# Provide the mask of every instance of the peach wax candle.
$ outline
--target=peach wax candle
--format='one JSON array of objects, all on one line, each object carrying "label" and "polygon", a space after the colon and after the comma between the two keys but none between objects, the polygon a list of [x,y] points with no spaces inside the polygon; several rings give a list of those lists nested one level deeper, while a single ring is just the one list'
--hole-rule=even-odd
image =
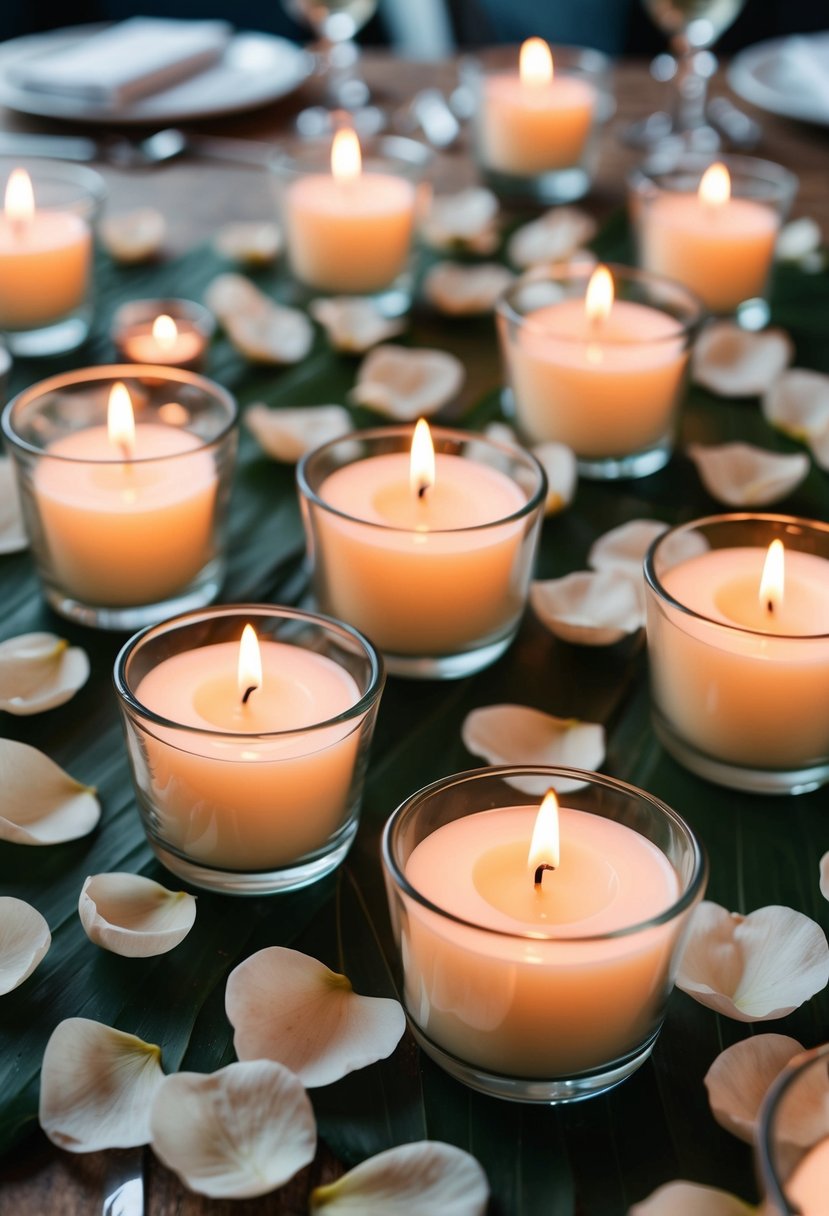
[{"label": "peach wax candle", "polygon": [[215,322],[210,312],[201,305],[189,300],[175,299],[147,299],[128,302],[116,311],[112,326],[112,338],[121,356],[132,362],[197,369],[203,364],[208,344],[215,329]]},{"label": "peach wax candle", "polygon": [[666,280],[617,266],[597,268],[589,279],[581,268],[552,270],[545,278],[509,289],[497,304],[498,329],[515,415],[521,431],[530,442],[556,441],[573,448],[583,475],[598,477],[645,475],[662,466],[669,459],[691,343],[703,312],[690,292]]},{"label": "peach wax candle", "polygon": [[168,867],[201,886],[252,893],[301,886],[327,872],[343,858],[356,830],[360,784],[382,682],[381,666],[368,643],[353,630],[293,610],[247,605],[177,617],[132,639],[119,658],[115,673],[137,790],[151,845]]},{"label": "peach wax candle", "polygon": [[829,527],[779,516],[713,516],[668,532],[656,542],[646,561],[649,647],[656,730],[668,749],[687,766],[714,781],[760,792],[800,792],[829,779]]},{"label": "peach wax candle", "polygon": [[[416,1036],[426,1051],[462,1080],[488,1092],[528,1100],[553,1101],[601,1092],[633,1071],[651,1051],[672,984],[676,953],[691,905],[701,894],[703,870],[695,841],[677,816],[638,790],[583,773],[588,791],[559,812],[553,794],[532,806],[510,783],[523,784],[531,770],[484,770],[443,780],[412,797],[391,817],[384,839],[384,861],[393,921],[403,960],[405,1004]],[[661,838],[655,824],[665,821],[668,833]]]},{"label": "peach wax candle", "polygon": [[428,676],[465,674],[500,655],[513,636],[525,602],[545,485],[544,474],[533,457],[473,435],[435,430],[436,453],[425,421],[416,428],[360,432],[319,448],[300,463],[298,477],[318,601],[325,611],[362,629],[383,652],[390,670],[400,674]]}]

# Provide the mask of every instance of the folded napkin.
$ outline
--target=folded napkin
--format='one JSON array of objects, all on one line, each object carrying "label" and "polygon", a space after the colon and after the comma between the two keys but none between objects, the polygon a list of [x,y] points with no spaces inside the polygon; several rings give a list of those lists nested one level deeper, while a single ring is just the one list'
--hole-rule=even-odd
[{"label": "folded napkin", "polygon": [[779,62],[780,69],[775,83],[781,88],[790,90],[796,95],[811,95],[825,110],[829,109],[829,31],[820,34],[791,36],[784,42]]},{"label": "folded napkin", "polygon": [[145,95],[159,91],[210,66],[222,56],[232,34],[232,27],[224,21],[192,21],[138,17],[129,19],[71,45],[33,58],[14,68],[14,82],[21,87],[115,108],[126,105]]}]

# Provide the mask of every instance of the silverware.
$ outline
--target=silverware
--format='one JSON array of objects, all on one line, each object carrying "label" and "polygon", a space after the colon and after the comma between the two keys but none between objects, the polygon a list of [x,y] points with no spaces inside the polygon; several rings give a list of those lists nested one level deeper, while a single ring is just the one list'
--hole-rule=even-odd
[{"label": "silverware", "polygon": [[263,167],[274,153],[272,145],[260,142],[189,133],[177,128],[165,128],[138,142],[121,135],[106,136],[96,141],[85,137],[0,132],[0,154],[23,156],[27,155],[78,161],[99,161],[123,168],[138,168],[159,166],[179,157],[190,156],[201,159],[216,160]]},{"label": "silverware", "polygon": [[144,1216],[144,1152],[143,1148],[110,1151],[107,1155],[107,1168],[105,1178],[105,1195],[102,1207],[102,1216]]}]

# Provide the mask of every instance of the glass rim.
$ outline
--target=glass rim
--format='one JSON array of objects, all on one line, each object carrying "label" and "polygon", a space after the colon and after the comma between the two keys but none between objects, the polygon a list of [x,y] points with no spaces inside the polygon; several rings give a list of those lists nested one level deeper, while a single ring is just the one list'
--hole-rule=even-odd
[{"label": "glass rim", "polygon": [[665,179],[685,173],[702,172],[713,164],[723,164],[728,170],[733,185],[741,180],[751,180],[770,188],[768,195],[753,195],[759,201],[768,197],[781,197],[790,199],[796,191],[799,181],[797,175],[782,165],[764,158],[737,153],[725,153],[721,155],[708,153],[682,153],[674,161],[654,159],[647,160],[631,169],[627,175],[627,184],[636,193],[673,192],[678,189],[670,185]]},{"label": "glass rim", "polygon": [[789,1201],[775,1165],[773,1147],[773,1125],[781,1102],[794,1084],[819,1061],[829,1062],[829,1041],[814,1048],[801,1051],[793,1057],[771,1084],[760,1107],[758,1131],[756,1143],[759,1170],[766,1200],[772,1200],[786,1216],[798,1216],[799,1210]]},{"label": "glass rim", "polygon": [[[119,466],[125,463],[123,456],[114,456],[110,459],[98,460],[52,452],[23,438],[13,426],[13,415],[42,396],[68,386],[105,381],[113,382],[141,378],[170,380],[199,389],[207,396],[216,400],[228,411],[228,418],[213,437],[204,440],[192,431],[186,431],[200,441],[195,447],[163,455],[135,457],[128,462],[135,465],[147,465],[182,459],[221,444],[239,423],[240,411],[236,398],[220,384],[200,374],[176,366],[136,363],[124,363],[91,367],[60,373],[39,381],[18,393],[8,401],[0,416],[0,429],[12,447],[41,459],[54,460],[76,465]],[[90,428],[82,427],[71,433]],[[188,428],[170,428],[178,431]]]},{"label": "glass rim", "polygon": [[[496,301],[495,310],[508,321],[546,337],[555,336],[555,341],[566,346],[582,346],[593,341],[612,348],[658,347],[663,344],[676,343],[678,338],[690,338],[700,328],[708,313],[706,306],[692,290],[677,280],[642,269],[611,262],[600,262],[595,265],[551,267],[543,277],[534,278],[531,282],[516,282],[506,288]],[[598,331],[594,339],[565,334],[552,334],[548,324],[533,320],[533,314],[543,309],[544,305],[525,313],[519,311],[514,301],[516,295],[537,283],[588,280],[600,265],[610,272],[615,284],[619,281],[662,287],[675,296],[685,296],[684,305],[692,311],[687,318],[676,317],[668,311],[667,304],[654,302],[643,306],[663,312],[677,323],[677,331],[659,337],[637,338],[607,338]],[[551,306],[559,301],[550,301]]]},{"label": "glass rim", "polygon": [[[99,205],[108,198],[109,192],[105,179],[97,170],[89,166],[72,161],[63,161],[35,155],[16,156],[8,153],[0,153],[0,166],[8,165],[14,168],[22,168],[34,178],[33,185],[38,185],[36,181],[75,185]],[[36,197],[35,202],[38,209],[48,211],[60,208],[61,204],[41,203]]]},{"label": "glass rim", "polygon": [[[306,736],[353,721],[357,723],[379,698],[385,683],[385,669],[382,657],[367,637],[354,627],[325,615],[288,607],[254,603],[241,603],[193,610],[147,626],[132,636],[121,648],[116,657],[113,669],[113,685],[123,707],[146,723],[177,733],[182,738],[192,736],[237,743],[241,740],[257,740],[265,742]],[[192,726],[169,719],[145,706],[135,695],[128,679],[126,669],[129,661],[149,640],[191,625],[216,618],[236,617],[248,624],[252,618],[268,616],[313,625],[330,634],[356,642],[369,664],[369,678],[366,690],[353,705],[333,717],[301,727],[277,731],[244,733],[213,728]]]},{"label": "glass rim", "polygon": [[[685,819],[663,801],[631,784],[603,774],[561,766],[526,765],[522,766],[495,766],[464,771],[440,778],[410,795],[390,815],[384,826],[381,841],[381,854],[384,866],[397,891],[436,916],[497,940],[554,944],[564,946],[625,940],[654,927],[669,923],[689,909],[704,890],[708,872],[707,856],[701,843]],[[585,785],[598,785],[646,803],[670,821],[689,845],[694,859],[693,871],[684,890],[661,912],[642,921],[604,933],[574,936],[560,936],[529,931],[525,933],[476,924],[434,903],[413,886],[398,863],[395,851],[395,844],[404,823],[430,795],[451,786],[492,777],[507,780],[510,776],[531,775],[559,776],[579,780]],[[587,809],[586,814],[598,813]]]},{"label": "glass rim", "polygon": [[[434,158],[434,152],[426,143],[408,136],[388,134],[364,136],[358,134],[364,170],[370,171],[372,164],[383,163],[405,178],[417,179],[425,173]],[[288,148],[276,148],[268,161],[268,168],[278,177],[300,177],[321,171],[330,172],[330,161],[333,136],[324,136],[295,142]]]},{"label": "glass rim", "polygon": [[[457,442],[480,442],[513,459],[517,457],[536,476],[538,483],[534,492],[520,508],[506,516],[483,523],[457,528],[432,528],[424,535],[447,536],[481,532],[513,523],[530,515],[545,501],[548,488],[546,473],[538,460],[529,450],[511,446],[480,433],[429,425],[433,441],[439,439]],[[329,441],[305,454],[297,464],[296,475],[297,485],[301,496],[329,514],[386,535],[412,535],[416,530],[359,518],[331,505],[310,485],[307,473],[309,464],[340,444],[375,441],[379,439],[411,439],[415,427],[407,426],[380,427],[354,431]],[[339,467],[347,467],[369,456],[360,456]],[[436,455],[440,454],[436,444]]]},{"label": "glass rim", "polygon": [[815,634],[791,634],[773,633],[715,619],[687,606],[674,598],[665,587],[655,570],[655,558],[660,545],[679,533],[708,526],[748,523],[778,525],[782,528],[792,524],[825,534],[829,544],[829,523],[792,516],[767,513],[739,512],[735,513],[721,513],[700,518],[670,527],[652,541],[645,556],[643,565],[645,581],[659,601],[663,601],[686,616],[735,635],[756,637],[774,641],[806,644],[829,639],[829,630]]}]

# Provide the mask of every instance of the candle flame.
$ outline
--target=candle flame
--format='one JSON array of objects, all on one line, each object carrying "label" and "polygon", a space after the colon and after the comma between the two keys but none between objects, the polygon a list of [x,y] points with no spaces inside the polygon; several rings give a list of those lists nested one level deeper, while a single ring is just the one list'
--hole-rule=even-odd
[{"label": "candle flame", "polygon": [[334,177],[337,181],[348,181],[360,177],[362,161],[360,145],[356,132],[350,128],[344,128],[336,132],[332,143],[331,154],[331,170]]},{"label": "candle flame", "polygon": [[590,322],[595,324],[601,322],[609,316],[614,300],[614,286],[611,274],[607,268],[600,265],[594,270],[589,281],[585,298],[585,313]]},{"label": "candle flame", "polygon": [[237,673],[239,693],[244,705],[252,692],[262,687],[263,679],[260,648],[256,634],[252,626],[248,623],[244,628],[240,643]]},{"label": "candle flame", "polygon": [[427,491],[435,484],[436,475],[434,447],[429,426],[425,419],[421,418],[417,421],[412,440],[410,458],[410,484],[413,494],[422,499]]},{"label": "candle flame", "polygon": [[528,867],[532,872],[544,867],[555,869],[560,865],[559,806],[555,791],[550,789],[541,803],[535,824],[528,857]]},{"label": "candle flame", "polygon": [[553,60],[549,46],[545,41],[537,37],[532,37],[525,41],[520,48],[519,63],[519,77],[522,85],[532,87],[541,87],[551,83],[554,75]]},{"label": "candle flame", "polygon": [[124,384],[117,381],[111,388],[108,403],[107,425],[109,442],[114,446],[121,449],[125,459],[131,459],[134,454],[135,444],[135,425],[133,407],[129,393]]},{"label": "candle flame", "polygon": [[703,205],[715,208],[721,207],[729,200],[731,193],[731,185],[730,176],[726,167],[718,162],[709,167],[702,176],[698,191],[699,200]]},{"label": "candle flame", "polygon": [[32,183],[29,175],[22,167],[12,170],[7,183],[5,193],[5,212],[8,219],[12,222],[24,223],[30,221],[34,215],[35,207]]},{"label": "candle flame", "polygon": [[784,547],[780,539],[775,539],[770,544],[765,560],[760,584],[759,595],[760,602],[770,614],[781,607],[784,599],[784,576],[785,554]]},{"label": "candle flame", "polygon": [[172,350],[178,336],[178,330],[174,319],[166,314],[162,314],[155,318],[152,327],[152,336],[161,351],[168,352]]}]

